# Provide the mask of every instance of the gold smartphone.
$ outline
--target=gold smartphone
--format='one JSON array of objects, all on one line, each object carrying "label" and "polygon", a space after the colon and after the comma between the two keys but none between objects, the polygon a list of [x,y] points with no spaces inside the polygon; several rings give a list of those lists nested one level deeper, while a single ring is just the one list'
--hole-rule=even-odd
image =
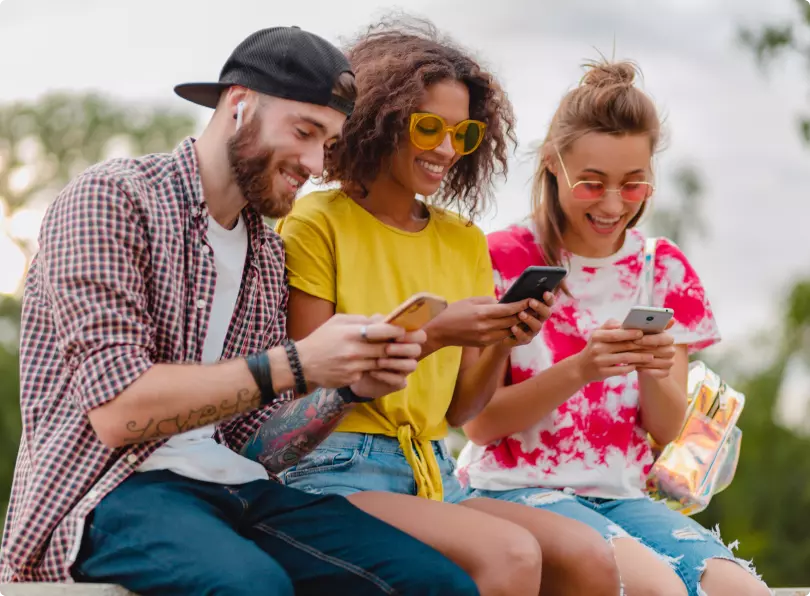
[{"label": "gold smartphone", "polygon": [[418,330],[422,328],[445,309],[448,305],[447,301],[443,298],[426,292],[422,292],[414,295],[409,298],[388,315],[384,322],[401,327],[410,332]]}]

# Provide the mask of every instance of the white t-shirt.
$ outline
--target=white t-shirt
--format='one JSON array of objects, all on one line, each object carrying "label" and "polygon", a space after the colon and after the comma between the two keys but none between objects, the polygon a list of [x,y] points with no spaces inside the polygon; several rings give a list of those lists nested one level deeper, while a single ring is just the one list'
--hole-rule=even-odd
[{"label": "white t-shirt", "polygon": [[[653,458],[646,431],[640,426],[638,382],[636,372],[588,384],[530,428],[483,447],[468,443],[459,457],[459,479],[474,488],[496,490],[536,487],[574,490],[579,495],[606,498],[630,498],[642,496]],[[549,319],[531,343],[511,350],[511,383],[520,383],[583,349],[592,333],[609,319],[623,320],[631,306],[639,303],[642,292],[644,237],[638,230],[630,229],[620,250],[608,258],[592,259],[570,254],[564,255],[569,271],[566,281],[572,297],[560,294]],[[691,354],[720,340],[713,314],[698,275],[675,243],[663,238],[658,241],[654,269],[653,305],[673,308],[675,324],[669,331],[677,344],[687,345]],[[496,293],[499,298],[528,265],[545,265],[538,246],[540,240],[532,227],[516,226],[489,236],[488,241],[496,277]]]},{"label": "white t-shirt", "polygon": [[[268,474],[263,466],[236,453],[213,439],[215,425],[210,425],[173,436],[144,462],[137,471],[170,470],[184,477],[221,484],[242,484],[259,479],[268,479]],[[209,216],[207,240],[213,254],[216,276],[216,281],[209,324],[203,346],[202,363],[212,363],[220,359],[240,289],[248,244],[247,228],[241,215],[233,229],[225,229]]]}]

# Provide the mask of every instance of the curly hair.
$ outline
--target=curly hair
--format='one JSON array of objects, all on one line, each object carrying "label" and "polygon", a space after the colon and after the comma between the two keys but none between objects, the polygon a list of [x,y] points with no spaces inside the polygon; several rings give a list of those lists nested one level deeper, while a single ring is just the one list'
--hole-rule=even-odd
[{"label": "curly hair", "polygon": [[504,91],[491,74],[469,55],[447,38],[441,36],[435,26],[423,19],[390,17],[370,27],[345,50],[356,76],[358,94],[354,111],[345,124],[343,135],[327,156],[325,182],[340,182],[343,189],[365,189],[379,174],[385,160],[391,156],[408,133],[409,116],[418,109],[427,87],[440,81],[455,80],[467,85],[470,97],[470,118],[486,122],[485,137],[477,151],[460,158],[443,182],[438,192],[427,200],[433,204],[453,208],[472,220],[486,209],[491,198],[493,179],[498,175],[507,175],[508,143],[516,144],[513,109]]}]

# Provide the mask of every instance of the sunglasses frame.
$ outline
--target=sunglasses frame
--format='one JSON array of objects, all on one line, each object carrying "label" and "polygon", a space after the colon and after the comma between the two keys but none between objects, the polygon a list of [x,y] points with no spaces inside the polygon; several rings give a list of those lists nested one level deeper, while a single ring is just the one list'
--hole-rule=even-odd
[{"label": "sunglasses frame", "polygon": [[[467,123],[472,123],[478,125],[481,130],[480,136],[475,146],[470,150],[466,152],[460,152],[453,142],[453,137],[451,137],[451,144],[456,153],[463,156],[471,154],[479,148],[484,138],[486,130],[486,123],[472,119],[467,119],[460,122],[453,126],[449,126],[444,118],[436,114],[425,112],[417,112],[410,115],[409,134],[411,143],[420,150],[427,151],[434,150],[442,144],[448,133],[453,133],[453,136],[461,126]],[[438,119],[442,126],[442,130],[436,133],[439,140],[434,146],[423,146],[414,141],[414,131],[419,122],[426,117],[430,117]]]},{"label": "sunglasses frame", "polygon": [[[555,148],[555,150],[569,188],[573,193],[575,188],[582,184],[600,184],[603,189],[602,194],[593,199],[581,199],[573,197],[578,200],[600,200],[609,192],[618,193],[622,200],[635,203],[640,203],[650,198],[655,191],[655,186],[651,182],[645,181],[624,182],[620,187],[612,189],[608,188],[606,184],[598,180],[581,180],[572,185],[568,173],[561,156],[559,149]],[[626,199],[622,194],[622,190],[627,184],[644,185],[649,186],[649,192],[643,199],[637,200]]]}]

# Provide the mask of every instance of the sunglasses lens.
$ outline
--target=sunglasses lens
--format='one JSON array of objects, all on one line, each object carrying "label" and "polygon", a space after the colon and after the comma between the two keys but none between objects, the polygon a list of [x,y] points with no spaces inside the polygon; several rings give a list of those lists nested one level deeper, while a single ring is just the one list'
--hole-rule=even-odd
[{"label": "sunglasses lens", "polygon": [[483,136],[483,127],[480,123],[472,121],[467,121],[459,124],[453,137],[453,146],[457,153],[464,155],[471,153],[479,146]]},{"label": "sunglasses lens", "polygon": [[600,198],[604,195],[605,189],[604,185],[600,182],[579,182],[573,187],[572,192],[574,198],[581,200],[595,200]]},{"label": "sunglasses lens", "polygon": [[438,117],[430,115],[424,115],[418,119],[412,129],[411,140],[418,148],[426,150],[437,148],[441,143],[444,132],[444,124]]},{"label": "sunglasses lens", "polygon": [[634,183],[630,182],[624,184],[621,188],[621,195],[624,200],[633,202],[637,202],[647,199],[651,191],[650,185],[643,183]]}]

